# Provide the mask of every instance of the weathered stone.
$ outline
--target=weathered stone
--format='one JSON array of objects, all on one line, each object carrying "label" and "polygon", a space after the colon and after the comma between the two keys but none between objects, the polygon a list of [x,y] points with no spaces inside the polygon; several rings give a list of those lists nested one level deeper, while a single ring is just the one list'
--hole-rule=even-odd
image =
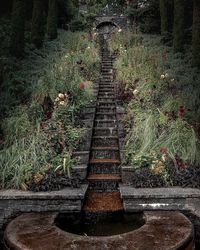
[{"label": "weathered stone", "polygon": [[[24,212],[37,212],[50,211],[80,212],[82,208],[85,195],[88,185],[83,185],[79,188],[67,188],[59,191],[45,192],[32,192],[28,191],[8,190],[0,191],[0,225],[2,226],[11,217]],[[85,175],[85,168],[84,173]]]},{"label": "weathered stone", "polygon": [[71,171],[72,177],[75,176],[73,177],[77,177],[81,180],[85,180],[85,179],[87,175],[87,168],[88,168],[87,164],[80,164],[82,165],[73,166]]},{"label": "weathered stone", "polygon": [[12,247],[13,250],[50,250],[71,249],[84,250],[82,249],[99,250],[107,249],[112,250],[122,250],[120,249],[134,250],[139,249],[144,250],[148,249],[157,250],[167,250],[171,249],[175,250],[182,249],[192,250],[194,245],[193,227],[190,221],[182,214],[178,212],[145,212],[145,219],[146,223],[138,229],[127,233],[107,237],[83,236],[77,235],[62,231],[53,224],[57,215],[56,213],[30,214],[24,214],[18,217],[8,224],[5,233],[5,238],[8,245]]}]

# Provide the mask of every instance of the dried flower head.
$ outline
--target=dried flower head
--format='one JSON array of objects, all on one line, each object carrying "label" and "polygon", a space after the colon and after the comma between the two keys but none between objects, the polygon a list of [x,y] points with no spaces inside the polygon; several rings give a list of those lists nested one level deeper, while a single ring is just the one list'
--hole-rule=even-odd
[{"label": "dried flower head", "polygon": [[63,93],[59,93],[58,96],[60,100],[64,100],[65,99],[65,95]]}]

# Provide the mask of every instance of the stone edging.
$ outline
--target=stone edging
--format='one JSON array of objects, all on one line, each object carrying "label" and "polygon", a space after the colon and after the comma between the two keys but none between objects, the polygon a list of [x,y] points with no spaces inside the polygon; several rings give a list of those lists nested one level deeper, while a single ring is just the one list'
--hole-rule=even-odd
[{"label": "stone edging", "polygon": [[124,208],[126,212],[131,212],[145,210],[169,210],[190,211],[196,215],[200,215],[200,189],[184,188],[177,187],[169,188],[139,188],[137,189],[130,186],[121,184],[120,187],[120,193],[123,200]]},{"label": "stone edging", "polygon": [[83,203],[86,191],[87,191],[88,185],[83,185],[79,188],[66,188],[58,191],[44,192],[36,192],[26,191],[10,190],[0,191],[0,228],[12,217],[16,216],[18,214],[26,212],[57,212],[55,211],[64,212],[80,212],[82,208]]}]

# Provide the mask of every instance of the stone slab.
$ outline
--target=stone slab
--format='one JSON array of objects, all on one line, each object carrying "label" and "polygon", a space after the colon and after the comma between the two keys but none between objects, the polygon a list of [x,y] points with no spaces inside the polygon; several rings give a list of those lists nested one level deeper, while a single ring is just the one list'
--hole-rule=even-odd
[{"label": "stone slab", "polygon": [[134,198],[132,199],[139,198],[164,198],[200,198],[200,191],[199,189],[187,188],[176,187],[170,188],[134,188],[130,186],[121,184],[123,185],[120,185],[120,189],[121,197],[125,199],[127,199]]},{"label": "stone slab", "polygon": [[[87,185],[81,185],[81,187],[79,188],[66,188],[58,191],[44,192],[33,192],[29,191],[9,190],[1,190],[0,193],[0,204],[2,200],[19,200],[34,199],[38,200],[45,199],[45,200],[50,199],[48,200],[54,199],[52,200],[59,199],[84,199],[86,190],[87,190]],[[0,206],[1,208],[1,204]]]}]

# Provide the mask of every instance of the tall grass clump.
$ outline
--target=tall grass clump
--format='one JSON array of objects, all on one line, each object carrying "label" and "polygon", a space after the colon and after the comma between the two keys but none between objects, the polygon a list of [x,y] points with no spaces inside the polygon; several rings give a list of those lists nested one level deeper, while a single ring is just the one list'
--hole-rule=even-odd
[{"label": "tall grass clump", "polygon": [[191,58],[191,50],[184,56],[181,54],[174,55],[172,49],[162,44],[160,36],[154,35],[136,34],[128,31],[113,35],[110,42],[110,46],[113,51],[117,50],[119,55],[115,65],[117,72],[117,79],[120,85],[123,86],[124,91],[132,97],[127,103],[124,103],[127,113],[124,121],[127,131],[127,135],[125,149],[126,152],[125,163],[134,165],[142,157],[154,154],[157,155],[167,154],[176,166],[180,167],[180,162],[182,162],[182,166],[200,165],[200,146],[199,135],[200,128],[199,124],[200,92],[198,87],[198,83],[200,79],[199,74],[196,69],[192,67]]},{"label": "tall grass clump", "polygon": [[[14,70],[12,71],[8,69],[8,73],[4,80],[1,94],[3,103],[1,115],[2,115],[1,131],[2,145],[0,151],[0,188],[26,188],[41,176],[45,176],[46,171],[63,171],[58,166],[65,164],[64,170],[68,168],[67,163],[73,163],[69,158],[66,162],[65,155],[72,157],[72,152],[78,145],[84,135],[85,129],[80,126],[77,120],[82,109],[92,101],[94,96],[93,87],[99,73],[99,64],[98,49],[95,42],[87,33],[79,32],[68,32],[60,31],[57,39],[50,42],[45,42],[44,47],[39,50],[29,46],[26,47],[27,56],[19,62],[13,61],[12,63]],[[9,101],[4,97],[10,97]]]}]

